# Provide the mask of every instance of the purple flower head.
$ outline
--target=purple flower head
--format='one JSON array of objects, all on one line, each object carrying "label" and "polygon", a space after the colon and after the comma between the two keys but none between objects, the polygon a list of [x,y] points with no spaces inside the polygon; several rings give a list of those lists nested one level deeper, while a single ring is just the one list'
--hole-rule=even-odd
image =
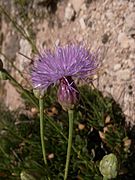
[{"label": "purple flower head", "polygon": [[[91,53],[83,46],[81,44],[77,45],[72,44],[64,47],[57,47],[55,51],[56,52],[46,51],[40,56],[38,58],[33,68],[31,78],[32,76],[32,81],[34,88],[37,88],[41,90],[41,91],[45,91],[49,86],[58,82],[58,81],[64,86],[66,85],[70,90],[70,92],[75,89],[70,87],[75,83],[71,82],[72,77],[73,78],[84,79],[93,75],[94,75],[96,70],[98,66],[98,62],[97,53]],[[58,92],[62,92],[62,86],[60,91],[60,88]],[[67,92],[66,99],[68,94],[71,94]],[[66,86],[65,89],[67,89]],[[68,98],[71,99],[73,98]]]}]

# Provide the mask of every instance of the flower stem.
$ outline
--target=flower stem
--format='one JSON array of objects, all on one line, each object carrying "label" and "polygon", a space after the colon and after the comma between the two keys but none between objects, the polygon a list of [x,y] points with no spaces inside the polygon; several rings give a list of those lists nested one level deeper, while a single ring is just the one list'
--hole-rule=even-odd
[{"label": "flower stem", "polygon": [[43,123],[44,119],[44,102],[43,98],[39,98],[39,102],[40,116],[40,136],[41,138],[42,152],[45,165],[47,165],[46,153],[45,148],[44,133],[44,127]]},{"label": "flower stem", "polygon": [[68,142],[67,155],[66,160],[65,171],[64,180],[67,180],[68,172],[70,157],[72,144],[72,140],[73,128],[73,110],[68,110],[69,122],[69,133]]}]

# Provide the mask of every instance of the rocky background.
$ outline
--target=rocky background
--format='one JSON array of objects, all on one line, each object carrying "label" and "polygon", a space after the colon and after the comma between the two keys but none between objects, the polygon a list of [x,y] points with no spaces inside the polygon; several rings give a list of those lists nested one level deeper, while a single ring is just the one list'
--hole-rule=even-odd
[{"label": "rocky background", "polygon": [[[32,45],[33,41],[40,52],[47,47],[52,48],[56,45],[60,44],[64,44],[68,42],[83,42],[87,46],[94,50],[100,49],[101,68],[96,77],[94,83],[97,88],[102,91],[105,96],[112,96],[121,106],[126,117],[126,121],[132,126],[135,125],[135,106],[134,102],[135,98],[135,0],[12,0],[8,1],[0,0],[0,50],[1,54],[0,56],[4,63],[4,67],[21,83],[25,86],[29,86],[29,82],[24,78],[29,76],[29,67],[32,62],[34,47]],[[18,108],[24,108],[24,106],[20,96],[9,82],[1,82],[0,93],[1,98],[9,108],[11,110]],[[16,28],[21,26],[20,31]],[[32,43],[29,42],[31,38]]]}]

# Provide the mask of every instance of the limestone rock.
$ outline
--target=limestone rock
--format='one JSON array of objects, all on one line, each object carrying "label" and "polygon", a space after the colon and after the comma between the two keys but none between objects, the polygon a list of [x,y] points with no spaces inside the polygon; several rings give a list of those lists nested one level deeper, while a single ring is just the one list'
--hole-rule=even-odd
[{"label": "limestone rock", "polygon": [[83,17],[81,17],[79,21],[80,23],[81,29],[84,30],[86,29],[86,25]]},{"label": "limestone rock", "polygon": [[118,38],[118,42],[122,48],[129,48],[129,39],[125,33],[124,32],[120,32],[122,33],[119,33]]},{"label": "limestone rock", "polygon": [[115,70],[113,71],[117,71],[121,68],[121,64],[117,63],[119,64],[115,64],[113,69]]},{"label": "limestone rock", "polygon": [[65,10],[65,20],[66,20],[70,21],[74,19],[75,15],[75,12],[73,8],[71,3],[68,3],[68,4]]},{"label": "limestone rock", "polygon": [[79,11],[81,8],[84,2],[84,0],[70,0],[71,4],[72,4],[75,11],[78,12],[79,12]]},{"label": "limestone rock", "polygon": [[130,73],[130,69],[123,69],[125,70],[121,70],[117,71],[116,75],[117,77],[117,79],[126,81],[130,79],[131,74]]},{"label": "limestone rock", "polygon": [[125,20],[125,31],[127,34],[127,35],[131,36],[135,35],[135,12],[133,12],[127,16]]}]

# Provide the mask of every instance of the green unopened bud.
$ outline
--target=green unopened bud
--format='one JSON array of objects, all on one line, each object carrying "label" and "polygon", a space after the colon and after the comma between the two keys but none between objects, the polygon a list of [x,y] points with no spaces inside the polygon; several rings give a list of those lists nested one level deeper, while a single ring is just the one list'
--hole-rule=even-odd
[{"label": "green unopened bud", "polygon": [[26,172],[25,170],[21,172],[20,176],[21,180],[36,180],[36,178],[27,171]]},{"label": "green unopened bud", "polygon": [[115,178],[117,177],[117,173],[118,163],[117,158],[114,154],[110,153],[112,154],[107,155],[106,154],[100,162],[99,169],[105,180],[106,179],[110,179]]}]

